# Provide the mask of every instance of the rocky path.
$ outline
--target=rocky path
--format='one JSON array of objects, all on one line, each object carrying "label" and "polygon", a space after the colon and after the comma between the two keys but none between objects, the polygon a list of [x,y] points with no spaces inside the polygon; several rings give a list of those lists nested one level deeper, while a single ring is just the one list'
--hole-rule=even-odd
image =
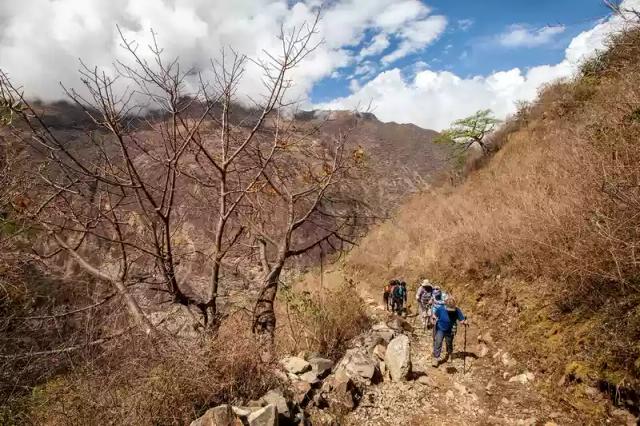
[{"label": "rocky path", "polygon": [[[519,366],[518,362],[494,344],[489,334],[477,322],[468,328],[467,336],[466,369],[463,373],[463,329],[459,330],[455,344],[454,359],[435,368],[431,366],[432,337],[431,332],[427,332],[420,326],[418,317],[406,318],[412,328],[409,334],[412,342],[412,374],[409,381],[396,383],[386,380],[366,390],[358,407],[347,418],[347,425],[442,425],[447,424],[476,425],[545,425],[588,424],[590,420],[582,418],[571,409],[543,396],[535,387],[536,378]],[[389,314],[370,297],[367,301],[377,319],[389,320]],[[615,421],[610,424],[628,424],[628,419],[621,417],[619,423]]]}]

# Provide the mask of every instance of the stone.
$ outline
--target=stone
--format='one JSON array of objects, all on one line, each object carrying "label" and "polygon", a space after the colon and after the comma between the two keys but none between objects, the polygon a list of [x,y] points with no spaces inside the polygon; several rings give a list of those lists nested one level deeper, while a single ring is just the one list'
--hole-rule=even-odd
[{"label": "stone", "polygon": [[518,364],[517,363],[507,352],[503,352],[501,356],[501,361],[504,366],[509,367],[514,367]]},{"label": "stone", "polygon": [[384,330],[389,330],[389,326],[384,322],[380,322],[375,324],[371,327],[371,330],[375,331]]},{"label": "stone", "polygon": [[548,421],[544,423],[544,426],[558,426],[558,424],[552,421]]},{"label": "stone", "polygon": [[415,329],[407,321],[397,316],[387,323],[387,324],[390,329],[402,332],[403,331],[411,332]]},{"label": "stone", "polygon": [[239,407],[233,406],[232,409],[234,413],[237,417],[243,418],[247,418],[250,414],[262,408],[260,405],[259,407],[253,406],[254,407],[248,406]]},{"label": "stone", "polygon": [[478,356],[479,358],[483,358],[487,356],[489,352],[489,351],[488,347],[484,344],[481,344],[479,349],[478,350]]},{"label": "stone", "polygon": [[523,420],[519,420],[517,423],[518,425],[529,426],[535,426],[537,422],[537,419],[533,417],[528,419]]},{"label": "stone", "polygon": [[311,394],[312,388],[311,384],[305,381],[299,381],[293,383],[291,387],[293,394],[293,398],[294,402],[300,405],[304,405],[309,402],[311,398]]},{"label": "stone", "polygon": [[454,382],[454,388],[461,394],[466,394],[467,392],[467,388],[463,385],[457,382]]},{"label": "stone", "polygon": [[279,415],[287,418],[291,418],[291,413],[289,409],[287,400],[286,400],[281,392],[276,390],[272,390],[266,393],[262,398],[268,405],[272,405],[276,407]]},{"label": "stone", "polygon": [[385,345],[389,343],[397,334],[394,330],[389,329],[385,331],[378,331],[374,332],[376,336],[378,336],[381,340],[381,342]]},{"label": "stone", "polygon": [[267,404],[265,402],[263,399],[259,399],[257,400],[251,400],[246,403],[247,407],[252,407],[250,408],[256,407],[260,408]]},{"label": "stone", "polygon": [[584,391],[586,394],[592,397],[594,397],[598,395],[599,394],[599,390],[597,388],[589,386],[585,386]]},{"label": "stone", "polygon": [[386,344],[385,340],[377,333],[371,333],[367,335],[366,335],[363,340],[363,345],[367,350],[369,353],[373,353],[375,347],[381,344]]},{"label": "stone", "polygon": [[276,426],[279,424],[278,419],[278,411],[276,406],[270,404],[264,407],[259,410],[252,413],[248,418],[248,422],[249,426]]},{"label": "stone", "polygon": [[292,357],[287,357],[281,360],[281,364],[285,369],[288,373],[295,374],[302,374],[312,369],[310,363],[303,359],[298,357],[294,357],[290,356]]},{"label": "stone", "polygon": [[506,398],[502,398],[501,401],[502,404],[507,405],[511,402]]},{"label": "stone", "polygon": [[383,378],[385,377],[387,372],[387,368],[385,363],[384,361],[380,361],[378,367]]},{"label": "stone", "polygon": [[517,375],[510,378],[509,381],[509,382],[514,383],[519,383],[524,385],[528,383],[529,382],[529,378],[527,374],[526,373],[522,373],[522,374]]},{"label": "stone", "polygon": [[347,376],[357,382],[364,382],[368,385],[373,379],[376,371],[377,363],[365,352],[363,348],[354,348],[347,351],[344,357],[338,364],[336,368],[336,372],[343,372]]},{"label": "stone", "polygon": [[392,381],[397,382],[406,380],[411,370],[411,350],[410,339],[405,335],[399,335],[390,342],[385,353],[385,363],[389,371]]},{"label": "stone", "polygon": [[453,399],[455,396],[452,390],[448,390],[445,395],[447,399]]},{"label": "stone", "polygon": [[342,374],[338,373],[327,378],[323,384],[322,389],[323,397],[329,407],[331,412],[339,416],[349,413],[355,406],[354,396],[356,392],[356,387],[353,381],[343,373]]},{"label": "stone", "polygon": [[427,386],[431,385],[431,381],[429,380],[428,376],[424,375],[417,377],[417,382],[421,384],[422,385]]},{"label": "stone", "polygon": [[491,345],[495,342],[494,341],[490,333],[488,332],[485,333],[478,336],[478,342],[480,343],[484,343],[487,345]]},{"label": "stone", "polygon": [[384,360],[386,352],[386,346],[379,344],[375,346],[373,350],[373,355],[375,355],[378,359],[383,360]]},{"label": "stone", "polygon": [[236,425],[236,416],[231,406],[229,405],[222,405],[210,409],[201,417],[191,422],[190,426],[232,426]]},{"label": "stone", "polygon": [[328,359],[316,357],[311,359],[308,361],[312,368],[310,369],[320,378],[322,378],[329,374],[334,365],[334,362]]},{"label": "stone", "polygon": [[307,383],[311,385],[315,385],[319,383],[320,381],[317,374],[312,370],[305,373],[299,376],[300,380]]}]

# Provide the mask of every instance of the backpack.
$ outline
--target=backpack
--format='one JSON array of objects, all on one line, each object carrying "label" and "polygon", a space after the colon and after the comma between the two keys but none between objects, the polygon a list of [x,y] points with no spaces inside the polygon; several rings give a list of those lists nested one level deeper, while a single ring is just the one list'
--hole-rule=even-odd
[{"label": "backpack", "polygon": [[399,299],[402,300],[405,298],[406,290],[405,288],[399,285],[398,285],[394,287],[393,292],[393,296],[395,299]]},{"label": "backpack", "polygon": [[420,293],[420,298],[419,300],[422,305],[424,305],[428,304],[431,299],[432,295],[432,291],[430,291],[426,288],[423,288],[422,291],[421,295]]}]

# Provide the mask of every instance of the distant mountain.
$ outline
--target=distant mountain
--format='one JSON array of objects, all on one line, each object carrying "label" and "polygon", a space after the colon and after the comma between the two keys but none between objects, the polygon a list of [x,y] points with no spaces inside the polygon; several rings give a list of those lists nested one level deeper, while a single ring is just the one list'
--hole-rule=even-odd
[{"label": "distant mountain", "polygon": [[426,184],[431,184],[444,175],[450,168],[450,147],[433,143],[439,132],[411,124],[383,123],[372,113],[356,113],[349,111],[306,111],[296,115],[296,121],[322,124],[321,133],[328,138],[351,129],[348,136],[354,144],[361,146],[369,159],[369,164],[375,174],[380,176],[379,183],[383,189],[395,195],[401,195],[418,190]]}]

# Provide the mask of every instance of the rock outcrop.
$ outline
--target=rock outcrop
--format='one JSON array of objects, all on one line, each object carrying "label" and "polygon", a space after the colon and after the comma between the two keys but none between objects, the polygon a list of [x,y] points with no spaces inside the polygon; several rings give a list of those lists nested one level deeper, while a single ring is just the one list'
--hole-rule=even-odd
[{"label": "rock outcrop", "polygon": [[411,346],[409,337],[405,335],[399,335],[390,342],[386,350],[384,361],[392,380],[395,382],[406,380],[411,370]]}]

